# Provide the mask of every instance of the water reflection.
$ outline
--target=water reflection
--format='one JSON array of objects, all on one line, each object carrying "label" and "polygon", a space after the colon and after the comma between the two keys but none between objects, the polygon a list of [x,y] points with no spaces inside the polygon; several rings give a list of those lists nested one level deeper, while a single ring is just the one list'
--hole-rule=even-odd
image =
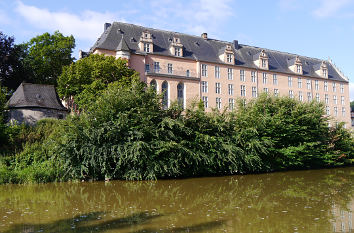
[{"label": "water reflection", "polygon": [[[289,172],[255,175],[188,179],[178,180],[164,180],[153,182],[131,182],[121,181],[85,183],[67,183],[32,185],[6,185],[0,186],[0,232],[154,232],[309,232],[324,232],[343,231],[341,221],[345,222],[344,232],[351,232],[350,226],[352,219],[354,183],[354,167],[337,169]],[[345,221],[340,217],[344,213]]]}]

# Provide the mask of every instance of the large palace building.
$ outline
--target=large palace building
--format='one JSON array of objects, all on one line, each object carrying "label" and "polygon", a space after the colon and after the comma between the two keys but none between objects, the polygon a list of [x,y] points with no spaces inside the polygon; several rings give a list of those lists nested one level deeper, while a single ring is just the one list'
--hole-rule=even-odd
[{"label": "large palace building", "polygon": [[330,60],[326,61],[318,59],[241,44],[236,39],[232,42],[222,41],[208,38],[207,33],[203,33],[200,37],[174,32],[148,28],[136,25],[118,22],[105,24],[103,33],[91,49],[90,53],[111,55],[120,58],[127,59],[130,67],[138,71],[142,80],[156,88],[158,92],[164,93],[163,105],[167,108],[172,101],[176,100],[185,106],[192,100],[201,99],[207,110],[215,107],[221,109],[227,108],[233,109],[237,98],[241,97],[246,99],[255,98],[259,93],[263,92],[295,98],[301,101],[322,101],[325,105],[327,115],[331,115],[335,121],[344,121],[347,127],[351,126],[349,91],[349,81]]}]

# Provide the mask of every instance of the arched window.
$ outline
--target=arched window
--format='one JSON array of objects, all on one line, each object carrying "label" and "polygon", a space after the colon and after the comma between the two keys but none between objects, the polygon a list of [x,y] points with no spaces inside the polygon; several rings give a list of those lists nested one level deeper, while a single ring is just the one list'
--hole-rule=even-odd
[{"label": "arched window", "polygon": [[163,95],[162,104],[164,109],[167,109],[168,107],[168,102],[169,90],[167,81],[164,81],[162,84],[162,91]]},{"label": "arched window", "polygon": [[156,80],[153,79],[150,83],[151,88],[153,88],[157,93],[157,84]]},{"label": "arched window", "polygon": [[183,83],[179,83],[177,86],[177,100],[179,105],[183,108],[184,108],[184,85]]}]

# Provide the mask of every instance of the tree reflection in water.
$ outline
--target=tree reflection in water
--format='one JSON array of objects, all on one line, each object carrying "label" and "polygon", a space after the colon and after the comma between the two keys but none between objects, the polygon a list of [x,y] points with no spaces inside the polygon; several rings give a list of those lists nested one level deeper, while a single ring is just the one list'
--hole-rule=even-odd
[{"label": "tree reflection in water", "polygon": [[[87,232],[93,231],[105,232],[213,232],[220,230],[247,232],[332,232],[331,221],[335,219],[331,208],[335,205],[345,210],[353,201],[354,183],[354,168],[284,172],[255,175],[168,180],[135,182],[122,181],[82,183],[59,183],[35,185],[6,185],[0,186],[0,219],[6,214],[6,222],[0,222],[0,231],[11,232],[24,232],[25,227],[46,232]],[[30,210],[33,214],[24,214]],[[85,218],[83,213],[89,213]],[[8,224],[11,220],[14,224]],[[10,215],[6,213],[13,211]]]}]

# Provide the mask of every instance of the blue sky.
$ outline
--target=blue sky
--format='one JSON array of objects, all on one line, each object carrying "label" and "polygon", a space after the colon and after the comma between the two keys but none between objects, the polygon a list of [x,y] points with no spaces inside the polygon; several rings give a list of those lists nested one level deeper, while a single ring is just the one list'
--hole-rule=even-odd
[{"label": "blue sky", "polygon": [[354,101],[354,0],[275,0],[271,1],[257,0],[252,1],[230,0],[147,0],[103,0],[99,1],[65,0],[58,1],[28,0],[17,1],[9,0],[0,0],[0,31],[15,37],[15,43],[24,42],[37,35],[58,30],[66,35],[72,34],[76,40],[76,47],[74,56],[78,58],[78,49],[88,50],[103,31],[104,22],[121,21],[156,28],[198,35],[204,32],[208,32],[208,37],[229,41],[237,39],[240,43],[312,57],[323,59],[331,58],[334,62],[350,80],[351,97]]}]

